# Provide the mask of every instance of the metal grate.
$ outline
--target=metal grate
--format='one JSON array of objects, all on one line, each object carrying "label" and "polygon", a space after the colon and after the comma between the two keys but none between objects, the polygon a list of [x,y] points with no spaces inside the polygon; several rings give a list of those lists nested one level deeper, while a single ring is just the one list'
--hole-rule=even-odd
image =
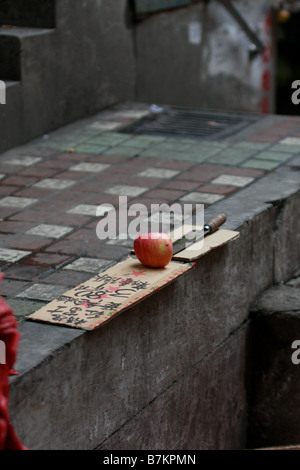
[{"label": "metal grate", "polygon": [[169,106],[161,108],[161,112],[151,113],[151,115],[137,121],[121,129],[120,132],[141,135],[154,135],[159,136],[196,138],[219,139],[232,135],[249,125],[257,121],[260,116],[241,113],[222,112],[206,111],[192,108],[174,107]]}]

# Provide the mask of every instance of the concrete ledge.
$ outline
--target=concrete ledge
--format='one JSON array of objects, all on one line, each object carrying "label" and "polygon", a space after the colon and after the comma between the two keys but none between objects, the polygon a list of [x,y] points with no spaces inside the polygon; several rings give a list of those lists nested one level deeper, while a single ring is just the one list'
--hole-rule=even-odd
[{"label": "concrete ledge", "polygon": [[300,223],[299,186],[300,176],[295,158],[289,165],[280,168],[237,194],[215,204],[211,210],[206,211],[207,218],[220,211],[227,213],[228,221],[224,227],[241,231],[239,239],[212,252],[198,261],[195,268],[155,295],[128,310],[100,329],[88,333],[49,325],[26,322],[20,324],[22,338],[16,367],[21,375],[12,378],[10,399],[11,417],[20,438],[31,449],[239,449],[247,447],[247,373],[248,337],[250,324],[249,308],[257,296],[275,282],[288,280],[300,266],[299,235]]}]

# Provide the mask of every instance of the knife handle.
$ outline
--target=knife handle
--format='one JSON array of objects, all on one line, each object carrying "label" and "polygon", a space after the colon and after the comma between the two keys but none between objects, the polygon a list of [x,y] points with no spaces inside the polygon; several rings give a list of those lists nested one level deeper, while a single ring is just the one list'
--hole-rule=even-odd
[{"label": "knife handle", "polygon": [[209,233],[211,234],[217,231],[218,228],[226,222],[226,215],[221,213],[216,216],[212,218],[205,224],[205,228],[209,229]]}]

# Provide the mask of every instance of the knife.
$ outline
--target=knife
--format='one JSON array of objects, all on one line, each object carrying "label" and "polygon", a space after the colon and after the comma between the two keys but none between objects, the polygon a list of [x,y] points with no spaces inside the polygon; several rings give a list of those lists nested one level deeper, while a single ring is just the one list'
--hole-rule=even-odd
[{"label": "knife", "polygon": [[204,225],[203,232],[201,237],[192,239],[192,238],[188,236],[194,232],[190,232],[183,237],[173,242],[173,255],[174,255],[185,249],[190,246],[199,241],[205,237],[217,231],[221,225],[223,225],[227,219],[225,214],[222,213],[217,215],[212,218]]}]

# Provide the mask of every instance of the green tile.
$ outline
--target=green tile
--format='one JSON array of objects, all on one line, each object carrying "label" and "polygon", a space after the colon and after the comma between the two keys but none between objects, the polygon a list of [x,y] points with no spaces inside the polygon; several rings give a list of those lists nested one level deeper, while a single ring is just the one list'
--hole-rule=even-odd
[{"label": "green tile", "polygon": [[83,142],[87,140],[88,138],[88,136],[77,135],[71,134],[64,134],[66,135],[56,136],[53,138],[53,142],[62,143],[67,143],[78,144]]},{"label": "green tile", "polygon": [[212,140],[206,140],[202,142],[204,143],[202,144],[206,144],[210,146],[211,147],[217,148],[224,149],[228,148],[229,144],[225,142],[216,141]]},{"label": "green tile", "polygon": [[132,137],[129,135],[123,134],[109,133],[105,132],[98,135],[93,136],[89,136],[88,141],[86,141],[94,145],[96,143],[113,145],[120,144],[130,139]]},{"label": "green tile", "polygon": [[150,157],[159,158],[162,154],[166,154],[170,153],[166,151],[164,152],[159,149],[155,148],[157,147],[155,146],[147,149],[141,150],[140,155],[144,157]]},{"label": "green tile", "polygon": [[131,140],[133,140],[141,144],[145,144],[162,142],[162,140],[158,140],[154,137],[153,136],[141,135],[132,135],[131,138]]},{"label": "green tile", "polygon": [[53,142],[47,142],[42,146],[55,150],[64,151],[72,147],[72,148],[79,144],[77,143],[79,142],[55,142],[51,141]]},{"label": "green tile", "polygon": [[269,161],[267,160],[251,159],[241,165],[241,167],[245,168],[258,169],[265,170],[269,171],[278,167],[281,163],[282,162]]},{"label": "green tile", "polygon": [[175,160],[180,161],[187,161],[196,162],[200,163],[209,159],[220,151],[220,148],[213,147],[209,146],[201,146],[197,145],[197,147],[192,147],[187,149],[183,149],[175,146],[174,149],[163,148],[155,146],[143,151],[141,155],[147,157],[151,157],[158,158]]},{"label": "green tile", "polygon": [[226,151],[227,149],[227,147],[217,146],[219,145],[210,144],[206,142],[202,143],[197,143],[193,145],[189,148],[190,151],[195,152],[208,152],[212,154],[215,154],[222,151]]},{"label": "green tile", "polygon": [[140,154],[140,149],[136,147],[134,148],[123,146],[113,146],[115,147],[110,147],[109,149],[105,151],[105,155],[112,155],[119,156],[132,157],[136,155]]},{"label": "green tile", "polygon": [[257,151],[257,150],[241,148],[236,148],[233,147],[226,149],[221,152],[224,155],[229,156],[244,157],[244,159],[258,152]]},{"label": "green tile", "polygon": [[277,161],[282,162],[286,161],[293,156],[292,154],[280,152],[263,151],[254,156],[256,157],[255,158],[264,160]]},{"label": "green tile", "polygon": [[212,154],[214,154],[223,150],[223,149],[217,146],[206,144],[208,143],[200,144],[198,143],[192,146],[191,146],[189,150],[192,152],[208,152]]},{"label": "green tile", "polygon": [[106,139],[96,138],[98,139],[89,139],[83,144],[94,146],[103,146],[110,147],[114,145],[118,145],[119,143],[120,142],[116,142],[110,141]]},{"label": "green tile", "polygon": [[177,142],[167,142],[169,141],[161,143],[160,143],[156,145],[156,149],[158,149],[162,151],[184,151],[190,148],[190,144],[185,144]]},{"label": "green tile", "polygon": [[205,154],[195,153],[185,152],[183,156],[176,158],[175,159],[183,161],[188,161],[197,163],[201,163],[208,160],[209,158],[209,156],[206,152]]},{"label": "green tile", "polygon": [[139,154],[140,157],[149,158],[155,158],[163,160],[174,160],[185,161],[185,155],[187,155],[183,152],[174,152],[176,151],[171,152],[166,150],[164,151],[158,150],[160,151],[158,151],[151,148],[150,149],[142,150]]},{"label": "green tile", "polygon": [[104,152],[108,148],[107,146],[97,145],[92,145],[87,143],[78,146],[74,148],[74,151],[80,153],[93,153],[98,154]]},{"label": "green tile", "polygon": [[167,137],[158,136],[148,135],[139,135],[134,137],[134,139],[136,139],[140,141],[141,142],[143,141],[149,144],[151,144],[155,145],[155,144],[163,142],[167,140]]},{"label": "green tile", "polygon": [[24,317],[31,314],[35,312],[44,306],[47,302],[36,301],[28,300],[22,300],[10,298],[5,298],[6,301],[13,311],[15,315],[19,321],[23,319],[23,317]]},{"label": "green tile", "polygon": [[270,151],[279,152],[284,152],[293,154],[300,153],[300,146],[295,145],[281,144],[276,144],[269,148]]},{"label": "green tile", "polygon": [[196,144],[200,141],[199,140],[195,138],[196,139],[184,137],[170,137],[166,139],[174,143],[181,143],[187,145],[192,144],[190,145]]},{"label": "green tile", "polygon": [[113,137],[110,138],[105,136],[96,136],[98,137],[93,137],[88,139],[86,142],[87,143],[93,145],[97,144],[104,145],[116,145],[120,144],[124,141],[122,138],[120,139]]},{"label": "green tile", "polygon": [[105,131],[102,135],[104,137],[112,138],[120,141],[124,141],[129,139],[133,136],[131,134],[118,132],[108,131],[109,132]]},{"label": "green tile", "polygon": [[184,152],[192,157],[194,156],[194,158],[201,158],[206,159],[212,157],[218,153],[220,151],[216,149],[199,149],[196,151],[194,151],[194,149]]},{"label": "green tile", "polygon": [[144,149],[149,147],[149,143],[145,141],[136,139],[138,138],[133,138],[122,143],[122,146],[125,147],[129,147],[133,148]]},{"label": "green tile", "polygon": [[[165,143],[175,144],[179,144],[190,145],[192,140],[184,137],[173,135],[175,136],[170,136],[166,137]],[[193,142],[191,143],[194,143],[194,139]]]},{"label": "green tile", "polygon": [[239,142],[234,145],[233,148],[237,148],[250,149],[254,151],[264,150],[265,149],[270,146],[270,143],[253,142],[247,141],[241,141],[243,142]]},{"label": "green tile", "polygon": [[230,165],[234,166],[239,165],[243,162],[244,162],[247,157],[248,156],[243,153],[225,152],[219,152],[219,153],[209,158],[209,162],[212,163],[219,164]]}]

